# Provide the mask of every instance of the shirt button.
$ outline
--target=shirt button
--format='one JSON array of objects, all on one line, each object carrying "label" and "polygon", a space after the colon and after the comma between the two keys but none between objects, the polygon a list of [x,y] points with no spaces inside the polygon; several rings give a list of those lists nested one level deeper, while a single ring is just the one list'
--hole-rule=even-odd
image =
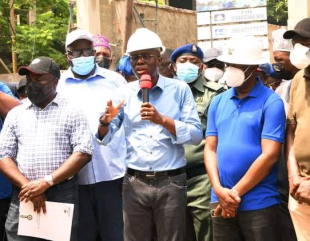
[{"label": "shirt button", "polygon": [[150,138],[152,138],[152,135],[150,135]]},{"label": "shirt button", "polygon": [[241,106],[242,105],[238,105],[239,109]]},{"label": "shirt button", "polygon": [[152,154],[152,152],[149,153]]}]

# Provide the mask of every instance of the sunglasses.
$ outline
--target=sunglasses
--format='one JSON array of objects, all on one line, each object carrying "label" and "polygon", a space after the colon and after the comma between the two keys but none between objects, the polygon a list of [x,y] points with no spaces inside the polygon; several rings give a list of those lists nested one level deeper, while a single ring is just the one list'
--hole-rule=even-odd
[{"label": "sunglasses", "polygon": [[90,49],[76,50],[68,50],[67,52],[69,56],[70,57],[77,58],[81,56],[82,55],[86,57],[88,57],[94,55],[95,51],[93,48],[88,48]]},{"label": "sunglasses", "polygon": [[145,63],[149,62],[152,56],[153,57],[160,57],[156,55],[146,54],[142,54],[140,55],[130,55],[130,57],[129,58],[131,63],[135,63],[140,59]]}]

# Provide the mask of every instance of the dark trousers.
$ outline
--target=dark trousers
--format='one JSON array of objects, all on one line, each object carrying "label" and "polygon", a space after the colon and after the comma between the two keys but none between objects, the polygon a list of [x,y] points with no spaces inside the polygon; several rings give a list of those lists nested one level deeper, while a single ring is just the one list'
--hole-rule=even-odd
[{"label": "dark trousers", "polygon": [[[71,232],[71,241],[77,241],[77,233],[78,211],[78,189],[77,178],[76,176],[68,180],[54,186],[50,187],[45,193],[47,201],[67,203],[71,203],[75,205],[74,210],[73,220]],[[38,241],[43,239],[17,235],[18,228],[19,214],[19,207],[20,203],[18,197],[20,190],[16,188],[13,188],[12,198],[5,226],[7,235],[8,241]],[[48,208],[47,211],[48,214]]]},{"label": "dark trousers", "polygon": [[213,240],[216,241],[280,241],[281,239],[279,213],[279,205],[275,205],[262,209],[258,210],[246,211],[239,211],[235,218],[226,219],[219,217],[212,218],[213,228]]},{"label": "dark trousers", "polygon": [[138,178],[134,176],[125,175],[123,183],[124,227],[124,241],[150,241],[152,238],[152,232],[154,232],[154,224],[156,228],[158,241],[184,241],[185,239],[186,224],[185,220],[186,214],[186,173],[178,175],[154,180],[149,180]]},{"label": "dark trousers", "polygon": [[295,231],[291,217],[288,209],[288,205],[287,201],[285,201],[281,200],[281,204],[279,210],[280,223],[281,227],[281,232],[282,236],[281,241],[297,241],[297,239]]},{"label": "dark trousers", "polygon": [[121,187],[123,178],[115,180],[101,182],[89,185],[79,185],[79,216],[78,241],[94,241],[98,240],[107,241],[123,241],[123,225],[122,204]]},{"label": "dark trousers", "polygon": [[1,199],[0,202],[0,241],[6,241],[5,234],[5,223],[9,207],[11,200],[11,198],[6,198],[8,199]]}]

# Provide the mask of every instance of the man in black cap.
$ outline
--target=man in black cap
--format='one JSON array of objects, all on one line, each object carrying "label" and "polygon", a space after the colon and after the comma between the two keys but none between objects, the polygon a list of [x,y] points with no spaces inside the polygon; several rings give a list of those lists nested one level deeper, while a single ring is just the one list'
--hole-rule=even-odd
[{"label": "man in black cap", "polygon": [[[204,138],[198,146],[190,145],[185,145],[185,157],[187,161],[186,171],[187,177],[187,216],[186,241],[212,241],[212,232],[211,215],[209,207],[211,191],[211,183],[205,169],[204,163],[203,152],[205,143]],[[213,97],[225,90],[223,85],[221,85],[215,82],[206,82],[202,73],[203,63],[202,65],[203,55],[202,50],[197,46],[193,44],[188,44],[177,49],[172,53],[171,58],[178,78],[183,81],[187,82],[190,87],[195,100],[196,106],[203,128],[203,133],[205,133],[206,128],[208,107]]]},{"label": "man in black cap", "polygon": [[[7,214],[11,199],[12,187],[10,182],[0,173],[0,240],[6,241],[5,240],[5,231],[4,227]],[[20,104],[19,101],[14,98],[13,94],[7,85],[1,82],[0,83],[0,132],[1,132],[4,120],[10,110],[16,106]]]},{"label": "man in black cap", "polygon": [[[27,79],[26,89],[29,100],[9,112],[0,136],[0,169],[3,173],[14,185],[11,204],[6,222],[6,231],[9,241],[39,240],[34,238],[17,235],[19,215],[19,206],[22,201],[31,201],[34,206],[34,211],[46,213],[45,201],[69,203],[77,204],[78,198],[77,180],[76,173],[91,159],[93,147],[90,133],[86,118],[82,113],[57,94],[56,88],[60,73],[59,67],[52,59],[45,57],[40,57],[33,60],[28,67],[22,67],[18,70],[20,75],[26,75]],[[74,209],[73,221],[71,233],[71,240],[76,240],[77,216],[77,208]]]},{"label": "man in black cap", "polygon": [[310,89],[309,87],[310,83],[310,18],[306,18],[297,23],[294,29],[284,33],[283,38],[292,40],[294,47],[290,54],[290,59],[291,63],[301,70],[296,74],[292,81],[290,93],[290,100],[287,118],[286,143],[286,153],[290,191],[289,203],[288,205],[298,240],[310,240],[310,226],[309,228],[310,217],[310,151],[309,147],[310,143],[310,129],[309,125],[310,119],[310,107],[309,103]]}]

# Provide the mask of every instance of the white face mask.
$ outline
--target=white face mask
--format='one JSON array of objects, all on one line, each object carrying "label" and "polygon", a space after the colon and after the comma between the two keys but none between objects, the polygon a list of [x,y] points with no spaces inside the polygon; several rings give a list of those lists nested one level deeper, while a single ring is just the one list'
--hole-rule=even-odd
[{"label": "white face mask", "polygon": [[209,68],[205,69],[204,73],[204,77],[208,80],[212,82],[216,82],[223,76],[224,72],[222,70],[215,67],[211,68]]},{"label": "white face mask", "polygon": [[309,66],[310,64],[310,49],[298,43],[297,42],[294,46],[294,47],[290,54],[290,60],[293,65],[299,69],[303,69]]},{"label": "white face mask", "polygon": [[230,87],[238,87],[242,85],[246,80],[250,78],[252,74],[247,77],[247,79],[245,79],[245,73],[250,67],[249,65],[248,67],[244,72],[238,68],[233,67],[229,66],[230,67],[227,67],[222,78],[226,80],[226,84]]}]

